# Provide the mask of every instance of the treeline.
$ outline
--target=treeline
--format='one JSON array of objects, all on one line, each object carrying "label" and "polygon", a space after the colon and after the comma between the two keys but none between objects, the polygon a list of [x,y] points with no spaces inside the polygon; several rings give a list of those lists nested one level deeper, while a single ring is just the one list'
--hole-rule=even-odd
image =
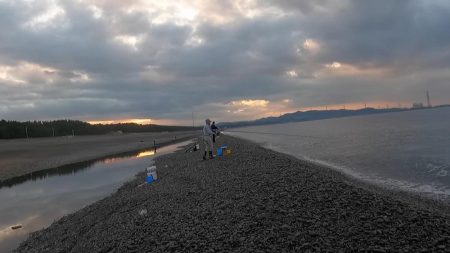
[{"label": "treeline", "polygon": [[141,125],[134,123],[106,124],[99,124],[93,125],[86,122],[75,120],[38,121],[33,121],[23,122],[0,120],[0,139],[24,138],[45,137],[75,135],[91,135],[115,133],[123,132],[124,133],[150,132],[177,131],[183,131],[192,130],[192,127],[176,126],[166,126],[149,124],[147,125]]}]

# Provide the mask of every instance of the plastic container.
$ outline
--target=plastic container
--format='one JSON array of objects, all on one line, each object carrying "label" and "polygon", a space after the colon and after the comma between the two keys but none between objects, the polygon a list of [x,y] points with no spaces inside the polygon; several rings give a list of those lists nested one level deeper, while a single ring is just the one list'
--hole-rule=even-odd
[{"label": "plastic container", "polygon": [[219,147],[217,151],[217,156],[223,156],[225,151],[227,148],[227,146],[225,145],[220,147]]},{"label": "plastic container", "polygon": [[152,165],[154,166],[147,167],[147,180],[146,178],[147,183],[150,183],[158,179],[157,175],[156,166]]}]

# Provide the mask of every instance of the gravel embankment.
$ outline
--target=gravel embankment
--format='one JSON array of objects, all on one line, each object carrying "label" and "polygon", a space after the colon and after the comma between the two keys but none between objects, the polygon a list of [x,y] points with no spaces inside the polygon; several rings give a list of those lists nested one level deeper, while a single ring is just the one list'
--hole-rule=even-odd
[{"label": "gravel embankment", "polygon": [[154,184],[140,186],[144,180],[144,173],[139,174],[136,180],[127,183],[111,196],[57,221],[48,228],[33,234],[18,248],[17,252],[237,252],[258,252],[351,251],[395,252],[450,251],[450,217],[439,211],[420,207],[352,184],[339,173],[315,166],[303,161],[265,149],[249,142],[229,137],[219,139],[232,147],[234,153],[229,157],[201,162],[201,153],[181,153],[160,157],[156,161],[160,180]]},{"label": "gravel embankment", "polygon": [[152,147],[154,139],[157,144],[173,142],[175,138],[180,139],[196,136],[196,132],[166,132],[164,133],[132,133],[117,135],[101,135],[47,138],[16,139],[10,140],[0,140],[0,183],[5,180],[42,170],[95,159],[106,156]]}]

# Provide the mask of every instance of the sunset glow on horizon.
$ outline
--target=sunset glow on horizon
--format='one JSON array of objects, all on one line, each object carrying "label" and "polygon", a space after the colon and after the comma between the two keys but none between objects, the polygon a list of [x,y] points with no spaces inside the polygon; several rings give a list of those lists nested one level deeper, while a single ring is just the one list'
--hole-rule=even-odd
[{"label": "sunset glow on horizon", "polygon": [[103,124],[103,125],[107,124],[111,124],[128,123],[133,123],[142,125],[149,124],[153,124],[152,119],[120,119],[118,120],[100,120],[86,121],[90,124],[94,124],[92,125],[99,124]]}]

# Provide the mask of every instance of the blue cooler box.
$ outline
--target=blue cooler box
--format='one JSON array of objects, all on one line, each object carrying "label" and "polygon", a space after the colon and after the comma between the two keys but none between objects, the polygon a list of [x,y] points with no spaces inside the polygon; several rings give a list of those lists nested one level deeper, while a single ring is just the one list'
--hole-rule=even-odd
[{"label": "blue cooler box", "polygon": [[222,145],[219,149],[218,147],[217,153],[217,156],[223,156],[223,151],[228,148],[227,147],[225,144],[223,147]]}]

